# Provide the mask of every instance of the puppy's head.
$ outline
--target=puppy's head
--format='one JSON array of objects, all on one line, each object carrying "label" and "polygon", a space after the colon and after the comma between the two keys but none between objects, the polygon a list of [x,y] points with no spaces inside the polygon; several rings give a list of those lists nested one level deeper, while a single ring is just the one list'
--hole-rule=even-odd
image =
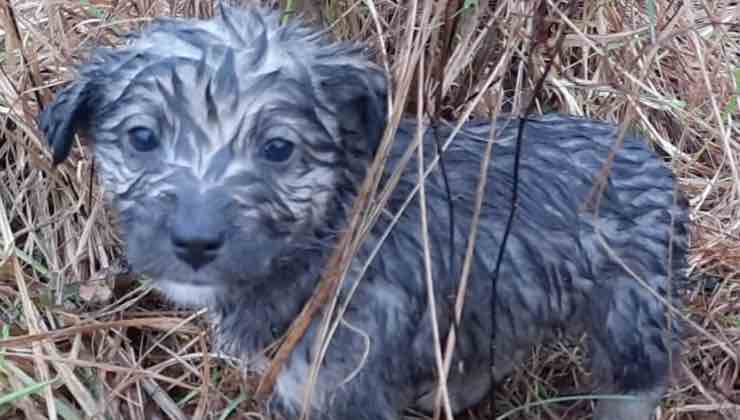
[{"label": "puppy's head", "polygon": [[386,114],[386,80],[382,71],[364,58],[360,49],[352,45],[329,43],[321,34],[294,23],[281,25],[277,14],[259,9],[242,10],[223,8],[218,16],[208,21],[160,19],[120,49],[98,51],[80,71],[79,77],[64,88],[40,116],[40,125],[50,144],[55,165],[68,157],[75,132],[89,139],[99,166],[99,175],[119,215],[129,260],[134,270],[148,275],[180,303],[201,303],[218,290],[233,287],[253,287],[290,276],[286,270],[314,246],[322,246],[322,236],[336,220],[340,207],[349,205],[347,193],[356,186],[383,133]]}]

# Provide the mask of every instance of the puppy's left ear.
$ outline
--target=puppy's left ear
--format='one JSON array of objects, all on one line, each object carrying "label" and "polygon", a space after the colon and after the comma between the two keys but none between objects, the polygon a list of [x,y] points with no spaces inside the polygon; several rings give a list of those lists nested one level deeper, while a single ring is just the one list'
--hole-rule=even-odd
[{"label": "puppy's left ear", "polygon": [[39,127],[47,139],[52,151],[53,165],[55,166],[65,160],[68,156],[73,143],[75,133],[88,128],[93,118],[96,87],[88,78],[82,78],[73,82],[61,90],[50,104],[39,114]]},{"label": "puppy's left ear", "polygon": [[334,105],[336,116],[343,140],[351,147],[362,147],[371,157],[375,155],[385,129],[387,114],[387,90],[388,82],[385,74],[380,68],[370,65],[361,67],[345,64],[344,65],[324,66],[318,71],[325,76],[321,82],[323,92],[328,101]]}]

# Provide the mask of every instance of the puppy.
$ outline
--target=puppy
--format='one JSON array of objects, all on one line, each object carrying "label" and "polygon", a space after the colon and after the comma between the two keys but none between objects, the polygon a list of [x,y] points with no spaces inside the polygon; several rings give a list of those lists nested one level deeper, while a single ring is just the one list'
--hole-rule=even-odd
[{"label": "puppy", "polygon": [[[101,180],[118,215],[129,264],[177,303],[208,307],[217,320],[220,348],[241,358],[256,353],[284,333],[313,291],[342,229],[386,125],[386,76],[355,44],[330,42],[322,33],[295,21],[281,26],[277,13],[259,9],[224,8],[211,20],[160,19],[119,49],[98,49],[39,118],[57,164],[68,156],[76,131],[90,138]],[[495,303],[492,307],[492,276],[510,208],[517,119],[468,122],[443,154],[452,195],[448,197],[438,168],[425,180],[437,320],[443,337],[452,329],[450,297],[458,292],[459,273],[450,266],[450,252],[459,271],[472,219],[481,158],[493,129],[495,138],[462,320],[459,324],[453,369],[447,385],[455,412],[476,403],[523,358],[528,348],[561,332],[589,335],[593,368],[604,393],[635,397],[598,401],[596,420],[648,420],[665,390],[671,360],[678,356],[680,326],[667,315],[666,301],[675,304],[686,264],[687,211],[682,200],[675,197],[672,173],[641,139],[629,134],[617,154],[594,210],[585,206],[618,135],[613,125],[559,115],[529,118],[523,131],[518,207],[502,262]],[[431,411],[437,381],[417,200],[403,204],[416,190],[418,161],[411,159],[383,213],[352,262],[341,297],[352,299],[327,351],[308,408],[312,419],[398,419],[407,406]],[[319,325],[313,325],[294,351],[280,375],[270,406],[271,413],[294,419],[300,414]],[[387,179],[412,141],[416,122],[402,121],[383,174]],[[435,158],[435,148],[428,146],[425,167]],[[490,337],[495,336],[495,361],[490,359]],[[451,129],[440,125],[436,133],[446,139]],[[431,128],[425,128],[425,142],[431,141]],[[447,213],[452,199],[454,218]]]}]

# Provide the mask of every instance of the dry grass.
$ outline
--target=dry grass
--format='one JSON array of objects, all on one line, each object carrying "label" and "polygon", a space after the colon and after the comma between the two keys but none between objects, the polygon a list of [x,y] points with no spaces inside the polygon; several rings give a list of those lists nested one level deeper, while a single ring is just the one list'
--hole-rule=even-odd
[{"label": "dry grass", "polygon": [[[522,110],[531,99],[534,86],[549,61],[554,62],[536,102],[537,111],[557,110],[637,126],[671,162],[692,209],[691,288],[685,299],[689,315],[702,330],[687,339],[681,369],[659,419],[734,419],[740,417],[740,134],[738,102],[740,84],[740,5],[737,1],[582,1],[569,13],[568,2],[546,1],[534,12],[535,1],[410,0],[396,3],[389,1],[305,0],[291,3],[308,16],[330,22],[336,37],[368,40],[394,77],[393,104],[420,117],[462,118],[471,113],[487,115]],[[211,354],[202,314],[173,311],[123,267],[114,228],[91,176],[94,171],[86,149],[76,147],[72,161],[53,171],[34,121],[40,103],[48,103],[55,88],[73,76],[72,67],[95,45],[116,43],[119,35],[157,15],[203,16],[212,13],[212,1],[84,0],[57,2],[18,0],[0,3],[1,33],[0,111],[3,118],[0,136],[0,326],[0,415],[3,419],[162,418],[258,418],[251,400],[256,378],[242,378],[230,362]],[[561,343],[536,350],[528,363],[497,391],[497,413],[586,388],[581,349]],[[510,418],[572,419],[587,411],[586,400],[542,405],[513,414]],[[373,209],[357,216],[357,235],[346,240],[354,245],[373,216]],[[486,405],[467,414],[472,419],[495,418]],[[562,47],[553,51],[560,30],[565,31]],[[338,273],[347,254],[336,259]],[[396,112],[387,138],[401,113]]]}]

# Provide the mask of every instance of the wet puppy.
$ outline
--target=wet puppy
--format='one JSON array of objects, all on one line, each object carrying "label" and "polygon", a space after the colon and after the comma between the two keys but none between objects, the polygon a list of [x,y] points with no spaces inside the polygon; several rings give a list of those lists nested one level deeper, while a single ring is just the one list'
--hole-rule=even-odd
[{"label": "wet puppy", "polygon": [[[152,278],[158,288],[177,303],[207,306],[218,320],[222,349],[243,358],[260,350],[284,332],[313,291],[379,143],[386,123],[386,77],[355,45],[329,42],[323,34],[294,22],[282,26],[275,12],[224,8],[211,20],[160,19],[119,49],[99,49],[39,117],[57,163],[67,158],[76,131],[91,139],[102,182],[119,217],[128,259],[134,270]],[[678,326],[665,314],[684,275],[687,213],[681,201],[675,199],[672,174],[641,139],[628,135],[614,162],[595,212],[583,208],[616,139],[616,128],[607,124],[551,114],[526,123],[521,163],[519,206],[506,249],[497,290],[494,372],[489,369],[489,341],[492,335],[492,274],[510,206],[516,119],[469,122],[444,155],[454,202],[455,238],[449,238],[448,198],[438,169],[426,180],[438,320],[442,335],[451,329],[450,297],[457,293],[459,273],[449,270],[450,245],[459,270],[473,213],[480,161],[491,130],[495,130],[495,143],[466,299],[449,387],[453,409],[460,410],[483,399],[493,378],[502,379],[522,358],[527,348],[560,332],[589,333],[593,366],[604,392],[636,397],[597,403],[596,420],[648,420],[665,389],[671,356],[678,348]],[[404,407],[431,409],[436,380],[431,317],[427,297],[417,201],[401,211],[404,201],[415,191],[417,162],[412,159],[378,222],[352,263],[343,293],[357,286],[343,321],[330,344],[310,404],[313,419],[398,419]],[[308,377],[317,325],[313,325],[279,375],[271,409],[286,418],[297,418]],[[413,139],[414,122],[402,122],[385,169],[387,177]],[[427,166],[434,157],[432,147],[425,147]],[[451,131],[439,127],[443,138]]]}]

